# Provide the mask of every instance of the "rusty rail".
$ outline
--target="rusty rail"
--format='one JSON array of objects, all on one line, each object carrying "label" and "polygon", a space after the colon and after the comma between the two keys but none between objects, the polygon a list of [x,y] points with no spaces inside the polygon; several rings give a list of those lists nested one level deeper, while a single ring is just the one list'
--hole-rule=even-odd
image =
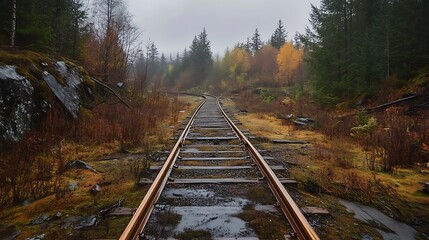
[{"label": "rusty rail", "polygon": [[237,135],[241,140],[253,158],[266,179],[268,180],[268,183],[272,192],[275,196],[280,205],[282,210],[295,232],[298,239],[307,240],[318,240],[319,238],[300,210],[287,191],[268,164],[257,150],[227,115],[221,107],[218,99],[218,106],[225,118]]},{"label": "rusty rail", "polygon": [[174,165],[186,135],[196,116],[198,112],[206,101],[206,97],[205,100],[201,103],[192,116],[187,124],[178,140],[174,146],[171,152],[157,176],[130,221],[122,234],[119,239],[122,240],[135,240],[140,239],[140,235],[142,231],[147,223],[156,203],[160,196],[162,191],[168,180],[168,176],[169,176]]}]

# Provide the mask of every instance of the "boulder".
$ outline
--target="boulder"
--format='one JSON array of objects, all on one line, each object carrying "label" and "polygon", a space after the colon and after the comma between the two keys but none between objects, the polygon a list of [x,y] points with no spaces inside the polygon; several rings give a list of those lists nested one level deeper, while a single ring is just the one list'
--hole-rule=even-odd
[{"label": "boulder", "polygon": [[17,67],[15,66],[5,65],[7,66],[0,66],[0,139],[18,142],[27,130],[31,129],[33,119],[35,114],[35,104],[33,100],[34,89],[30,81],[25,77],[17,73]]},{"label": "boulder", "polygon": [[24,135],[28,131],[37,124],[41,116],[51,108],[56,101],[60,102],[73,118],[77,118],[81,107],[89,105],[93,98],[94,82],[76,66],[67,64],[63,61],[52,61],[51,63],[43,62],[39,64],[26,64],[20,63],[17,65],[0,65],[0,141],[18,142]]}]

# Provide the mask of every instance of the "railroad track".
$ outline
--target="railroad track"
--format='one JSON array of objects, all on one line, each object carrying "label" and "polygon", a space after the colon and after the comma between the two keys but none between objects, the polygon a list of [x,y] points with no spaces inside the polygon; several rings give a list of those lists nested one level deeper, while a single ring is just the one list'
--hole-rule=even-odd
[{"label": "railroad track", "polygon": [[[179,235],[182,234],[197,234],[196,230],[205,230],[205,237],[243,239],[256,239],[266,231],[271,231],[271,237],[284,237],[288,233],[292,238],[303,239],[319,239],[318,237],[283,185],[294,182],[290,179],[277,177],[273,170],[284,170],[283,166],[269,165],[264,157],[258,149],[253,146],[246,136],[247,132],[238,130],[237,121],[229,118],[220,105],[217,98],[205,95],[205,99],[190,118],[173,148],[170,154],[162,165],[152,166],[152,170],[160,170],[155,179],[142,179],[142,183],[151,183],[150,188],[119,239],[156,239],[174,236],[189,238],[194,235]],[[257,219],[253,224],[265,226],[261,228],[244,220],[253,217]]]}]

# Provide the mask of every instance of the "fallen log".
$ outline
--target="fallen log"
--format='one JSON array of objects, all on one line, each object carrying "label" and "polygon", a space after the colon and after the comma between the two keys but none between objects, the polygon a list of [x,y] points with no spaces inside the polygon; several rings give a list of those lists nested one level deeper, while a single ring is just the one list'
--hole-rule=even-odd
[{"label": "fallen log", "polygon": [[366,109],[366,111],[371,112],[375,110],[382,109],[389,107],[393,105],[401,103],[412,100],[418,97],[417,95],[411,95],[411,96],[403,98],[390,102],[386,103],[370,108]]},{"label": "fallen log", "polygon": [[[384,109],[391,106],[409,101],[413,100],[419,97],[418,95],[412,95],[407,97],[399,99],[398,99],[394,101],[382,104],[371,108],[367,108],[363,109],[363,111],[369,113]],[[336,117],[340,119],[355,116],[359,114],[357,113],[354,113],[345,115],[341,116]]]}]

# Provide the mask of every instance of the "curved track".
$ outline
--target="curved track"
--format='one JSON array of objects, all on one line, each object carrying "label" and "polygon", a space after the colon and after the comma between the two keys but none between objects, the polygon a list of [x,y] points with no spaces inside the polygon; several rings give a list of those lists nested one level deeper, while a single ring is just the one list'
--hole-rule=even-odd
[{"label": "curved track", "polygon": [[[243,132],[237,126],[237,122],[228,117],[220,105],[218,99],[211,96],[205,96],[205,99],[190,118],[178,140],[163,165],[152,168],[160,170],[140,205],[120,238],[125,239],[166,238],[188,228],[209,230],[214,238],[236,238],[257,239],[258,235],[237,217],[246,206],[255,204],[254,195],[266,188],[271,190],[272,195],[268,192],[262,202],[277,202],[283,214],[285,229],[278,229],[282,232],[288,231],[299,239],[319,239],[283,185],[288,180],[278,178],[272,169],[280,169],[282,166],[270,166],[259,151],[252,144]],[[170,223],[168,219],[178,215],[182,216],[179,225],[175,227],[170,226],[166,227],[161,225]]]}]

